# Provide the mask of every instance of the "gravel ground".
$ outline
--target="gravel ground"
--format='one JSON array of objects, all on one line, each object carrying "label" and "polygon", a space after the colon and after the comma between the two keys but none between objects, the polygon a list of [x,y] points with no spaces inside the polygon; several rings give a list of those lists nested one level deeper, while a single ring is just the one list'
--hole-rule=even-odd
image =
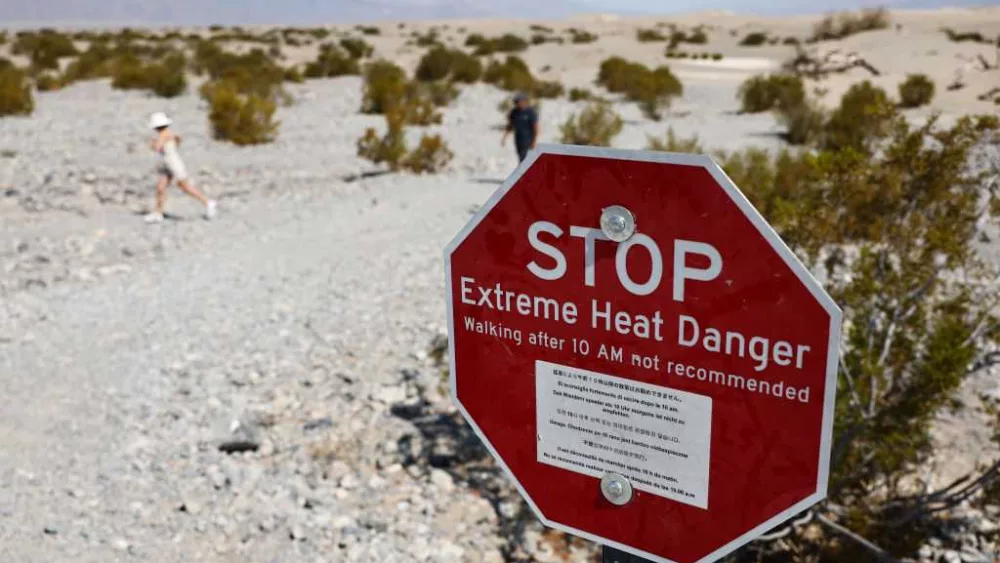
[{"label": "gravel ground", "polygon": [[[204,131],[204,109],[193,94],[165,102],[93,82],[40,96],[35,117],[3,120],[0,141],[0,380],[7,404],[0,412],[0,561],[347,561],[351,562],[581,560],[594,555],[586,542],[565,543],[542,531],[449,404],[436,355],[444,330],[442,248],[515,165],[511,150],[498,144],[501,92],[481,85],[467,88],[438,128],[457,155],[451,171],[438,176],[380,176],[349,182],[343,179],[369,169],[354,156],[354,141],[381,118],[357,115],[361,82],[349,77],[293,87],[296,104],[281,110],[282,136],[270,146],[240,149],[209,140]],[[173,116],[185,138],[183,153],[196,182],[221,200],[221,218],[212,224],[199,219],[197,206],[173,190],[168,206],[171,221],[146,227],[137,216],[152,202],[152,161],[145,145],[144,117],[161,108]],[[776,146],[771,116],[733,116],[729,112],[737,80],[694,82],[668,122],[683,136],[697,132],[708,147]],[[634,106],[619,107],[629,123],[615,145],[638,148],[668,125],[642,121]],[[542,110],[544,141],[557,138],[557,125],[578,105],[548,100]]]}]

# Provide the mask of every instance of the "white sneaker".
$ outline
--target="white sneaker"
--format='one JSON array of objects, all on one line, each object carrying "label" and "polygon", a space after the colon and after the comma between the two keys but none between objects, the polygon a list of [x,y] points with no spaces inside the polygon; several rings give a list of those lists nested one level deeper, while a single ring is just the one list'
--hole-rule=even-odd
[{"label": "white sneaker", "polygon": [[159,223],[164,221],[164,214],[157,212],[150,212],[143,217],[144,221],[151,224],[154,223]]},{"label": "white sneaker", "polygon": [[205,210],[205,218],[209,220],[214,219],[217,215],[217,202],[214,200],[209,200],[206,205]]}]

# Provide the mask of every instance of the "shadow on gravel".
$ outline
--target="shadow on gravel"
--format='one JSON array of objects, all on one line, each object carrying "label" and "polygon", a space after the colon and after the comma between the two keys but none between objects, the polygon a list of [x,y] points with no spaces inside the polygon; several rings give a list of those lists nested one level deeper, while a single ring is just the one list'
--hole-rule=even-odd
[{"label": "shadow on gravel", "polygon": [[341,180],[348,183],[357,181],[359,180],[377,177],[392,173],[392,170],[376,170],[372,171],[366,171],[359,174],[352,174],[341,177]]},{"label": "shadow on gravel", "polygon": [[392,415],[414,424],[420,436],[409,435],[402,437],[397,444],[405,466],[415,465],[436,468],[446,471],[459,484],[464,483],[491,504],[498,518],[498,535],[506,541],[502,549],[504,560],[510,562],[534,561],[524,555],[525,535],[526,527],[535,521],[534,515],[521,499],[501,467],[496,464],[473,430],[457,412],[451,414],[437,412],[422,398],[418,404],[398,404],[390,408]]}]

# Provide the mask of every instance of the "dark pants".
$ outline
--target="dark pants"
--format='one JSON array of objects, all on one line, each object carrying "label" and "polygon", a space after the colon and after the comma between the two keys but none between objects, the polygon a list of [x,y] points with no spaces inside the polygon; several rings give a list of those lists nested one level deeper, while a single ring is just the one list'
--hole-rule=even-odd
[{"label": "dark pants", "polygon": [[516,144],[516,148],[519,159],[519,161],[523,161],[526,157],[530,149],[530,144]]}]

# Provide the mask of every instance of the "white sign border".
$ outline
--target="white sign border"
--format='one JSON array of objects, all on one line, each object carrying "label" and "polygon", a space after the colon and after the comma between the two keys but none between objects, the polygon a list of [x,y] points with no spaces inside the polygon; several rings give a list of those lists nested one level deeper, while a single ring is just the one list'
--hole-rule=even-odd
[{"label": "white sign border", "polygon": [[451,255],[534,163],[544,154],[575,156],[702,167],[707,170],[806,287],[830,316],[830,322],[824,408],[822,424],[816,491],[801,501],[700,559],[695,563],[710,563],[722,558],[824,499],[827,494],[837,379],[842,311],[818,282],[715,161],[707,155],[662,152],[572,145],[541,144],[529,152],[527,156],[445,248],[445,280],[449,335],[449,386],[453,402],[493,457],[513,482],[538,519],[546,526],[636,555],[660,563],[679,563],[581,530],[549,520],[541,511],[462,404],[456,395],[455,336],[451,266]]}]

